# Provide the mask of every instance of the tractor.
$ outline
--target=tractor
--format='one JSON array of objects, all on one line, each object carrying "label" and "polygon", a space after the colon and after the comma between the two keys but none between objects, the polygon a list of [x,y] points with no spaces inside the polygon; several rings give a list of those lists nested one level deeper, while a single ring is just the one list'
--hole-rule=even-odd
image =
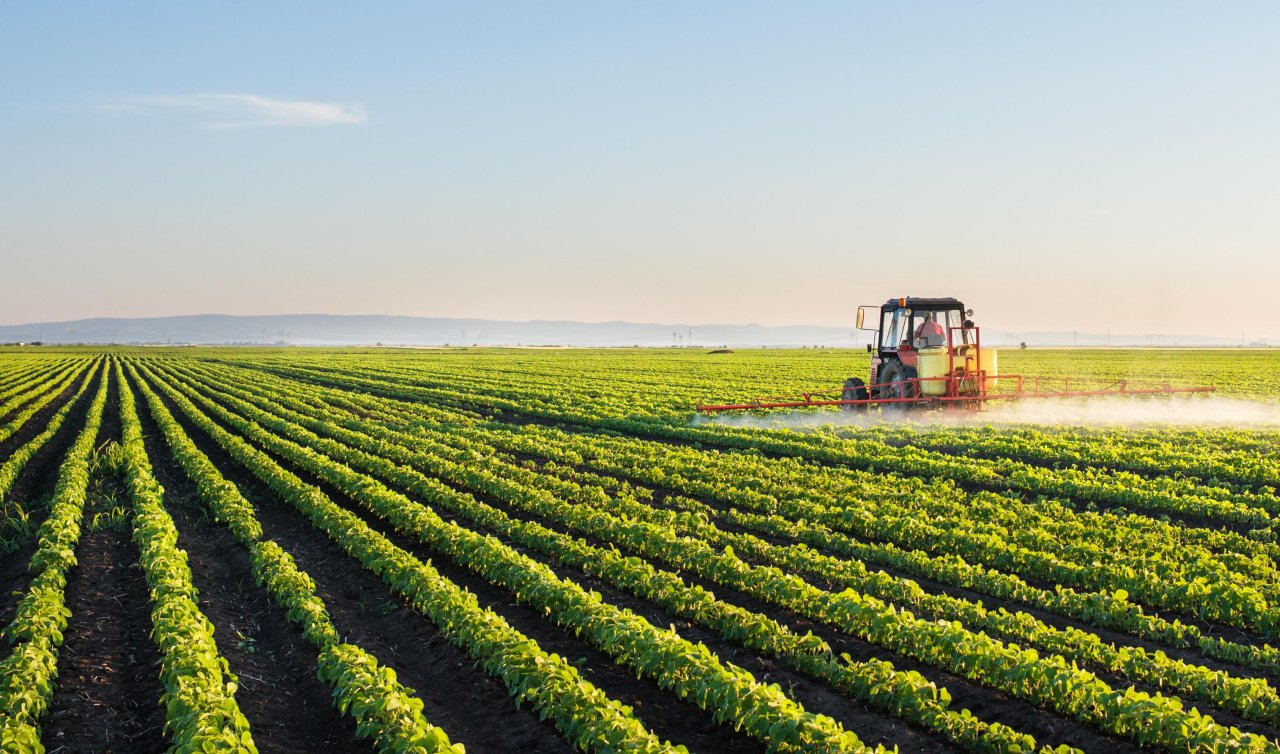
[{"label": "tractor", "polygon": [[890,414],[924,407],[981,408],[987,401],[1029,398],[1061,398],[1118,395],[1132,396],[1214,392],[1213,386],[1178,387],[1166,382],[1141,382],[1093,378],[1043,377],[999,373],[997,349],[982,346],[980,328],[972,322],[973,311],[954,298],[898,297],[879,305],[859,306],[856,317],[856,329],[874,333],[866,348],[870,355],[869,382],[850,376],[839,389],[810,391],[793,397],[759,399],[748,403],[697,405],[698,412],[837,406],[852,411],[864,411],[873,405]]}]

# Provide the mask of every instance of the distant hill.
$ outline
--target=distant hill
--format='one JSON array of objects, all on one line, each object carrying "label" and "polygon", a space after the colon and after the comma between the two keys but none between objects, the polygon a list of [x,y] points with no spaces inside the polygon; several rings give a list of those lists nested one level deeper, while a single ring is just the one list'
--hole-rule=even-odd
[{"label": "distant hill", "polygon": [[[0,326],[0,342],[24,342],[110,344],[276,345],[450,345],[601,346],[605,347],[690,345],[694,346],[773,347],[795,346],[862,347],[867,341],[867,332],[852,337],[852,327],[739,325],[731,324],[700,325],[612,322],[540,321],[510,321],[375,315],[312,315],[200,315],[142,318],[105,318]],[[1166,335],[1160,336],[1057,332],[1010,333],[998,330],[983,330],[984,342],[1001,348],[1024,342],[1034,346],[1175,345],[1239,346],[1231,339]]]}]

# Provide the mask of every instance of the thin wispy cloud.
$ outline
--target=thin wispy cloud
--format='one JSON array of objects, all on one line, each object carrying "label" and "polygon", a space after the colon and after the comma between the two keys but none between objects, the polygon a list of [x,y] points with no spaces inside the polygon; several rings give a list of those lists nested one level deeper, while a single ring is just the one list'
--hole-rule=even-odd
[{"label": "thin wispy cloud", "polygon": [[223,93],[200,93],[185,95],[156,95],[116,98],[100,104],[98,109],[123,113],[185,115],[197,119],[201,128],[228,129],[262,127],[351,125],[365,123],[368,118],[367,113],[357,105],[342,103],[274,99],[256,95]]}]

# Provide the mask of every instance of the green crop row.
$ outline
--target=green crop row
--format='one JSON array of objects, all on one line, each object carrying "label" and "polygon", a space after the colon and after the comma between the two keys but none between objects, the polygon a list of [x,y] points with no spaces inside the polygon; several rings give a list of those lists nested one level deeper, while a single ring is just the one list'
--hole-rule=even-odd
[{"label": "green crop row", "polygon": [[122,432],[122,468],[125,486],[133,505],[133,539],[139,551],[139,564],[150,589],[151,603],[152,638],[160,652],[161,702],[166,710],[166,728],[172,740],[171,751],[181,754],[189,752],[257,752],[247,722],[234,698],[238,683],[216,645],[213,625],[199,608],[198,595],[184,551],[177,546],[177,529],[163,505],[163,490],[153,476],[131,390],[118,360],[115,365]]},{"label": "green crop row", "polygon": [[392,523],[398,530],[412,534],[525,601],[545,610],[553,620],[574,630],[603,651],[701,707],[713,711],[717,720],[728,721],[780,751],[868,751],[856,736],[827,716],[810,713],[775,686],[758,682],[748,671],[722,662],[703,645],[690,643],[673,632],[657,629],[640,616],[618,609],[575,583],[557,577],[549,568],[502,544],[441,519],[436,514],[326,456],[310,451],[226,412],[197,393],[192,396],[245,435],[302,468],[316,474]]},{"label": "green crop row", "polygon": [[[1238,737],[1195,712],[1186,713],[1175,699],[1128,690],[1116,693],[1092,675],[1071,668],[1059,657],[1038,658],[1034,652],[1006,646],[953,625],[934,624],[891,609],[874,599],[849,591],[836,595],[825,593],[779,571],[748,566],[729,552],[717,554],[706,544],[676,537],[670,530],[575,509],[568,509],[548,496],[507,489],[503,500],[565,525],[689,569],[713,580],[727,579],[729,585],[849,631],[855,625],[866,638],[986,682],[1073,714],[1092,718],[1104,729],[1171,748],[1234,744],[1247,751],[1266,744],[1260,737]],[[254,432],[258,442],[275,444],[281,453],[290,452],[282,440],[222,411],[225,420]],[[506,483],[502,476],[489,473],[485,492],[499,495]],[[333,444],[315,443],[323,451],[345,458],[354,454]],[[289,432],[288,424],[278,421],[267,424],[277,432]],[[970,655],[947,652],[966,644]],[[296,463],[305,464],[306,453],[294,453]],[[260,411],[252,415],[256,421],[270,421]],[[345,480],[339,476],[330,480],[337,485]],[[389,508],[383,515],[394,516]]]},{"label": "green crop row", "polygon": [[[914,519],[895,527],[893,509],[881,509],[868,516],[852,517],[846,506],[823,506],[812,502],[816,491],[814,469],[792,467],[808,475],[790,489],[780,484],[767,489],[768,496],[724,484],[727,479],[759,486],[762,477],[759,459],[649,445],[617,438],[579,437],[530,426],[517,433],[488,431],[469,426],[458,433],[496,443],[510,451],[592,466],[646,484],[657,484],[724,503],[771,513],[780,510],[810,522],[827,522],[841,529],[881,538],[888,534],[907,546],[930,546],[944,551],[933,557],[910,549],[905,552],[891,542],[857,542],[859,556],[894,567],[910,566],[920,575],[987,591],[1003,598],[1021,599],[1035,606],[1180,646],[1198,646],[1209,655],[1262,668],[1277,662],[1276,650],[1205,637],[1194,627],[1144,614],[1137,604],[1116,597],[1124,588],[1150,579],[1150,569],[1128,576],[1115,561],[1099,552],[1087,553],[1083,562],[1104,560],[1106,566],[1070,566],[1058,551],[1037,558],[1033,550],[1021,549],[1015,557],[999,559],[993,564],[1030,571],[1035,577],[1074,578],[1070,583],[1099,584],[1110,589],[1082,594],[1062,587],[1052,591],[1030,587],[1021,578],[970,564],[951,552],[961,552],[992,564],[991,554],[1009,546],[993,536],[962,538]],[[1171,592],[1180,584],[1203,587],[1208,574],[1181,577],[1174,571]],[[369,412],[372,398],[361,397],[360,411]],[[714,463],[714,467],[691,467],[686,460]],[[906,494],[920,494],[919,486],[908,486]],[[994,507],[1010,507],[1007,500],[996,500]],[[1141,551],[1144,558],[1152,558],[1149,546]],[[1087,539],[1082,531],[1076,539]],[[754,464],[743,468],[741,461]]]},{"label": "green crop row", "polygon": [[265,587],[318,651],[317,662],[319,679],[332,686],[335,706],[356,718],[358,735],[372,739],[381,754],[405,754],[411,752],[462,752],[462,747],[452,745],[445,731],[429,723],[422,715],[423,702],[396,680],[393,670],[381,666],[374,656],[354,645],[342,644],[311,578],[298,568],[292,557],[273,541],[262,539],[262,530],[251,505],[194,444],[151,389],[129,365],[129,373],[144,398],[176,461],[195,484],[201,501],[212,511],[214,519],[227,525],[240,543],[249,550],[255,581]]},{"label": "green crop row", "polygon": [[[1029,751],[1035,748],[1034,738],[998,724],[988,724],[973,716],[947,709],[948,694],[915,672],[900,673],[885,661],[858,662],[840,661],[826,644],[812,635],[796,636],[773,620],[718,600],[701,587],[690,587],[676,574],[655,568],[645,561],[586,543],[532,522],[521,521],[475,499],[453,495],[438,482],[419,474],[414,468],[448,469],[450,479],[468,475],[466,468],[350,429],[340,429],[340,425],[352,423],[333,413],[322,413],[312,404],[312,415],[277,408],[287,404],[309,406],[294,395],[275,389],[272,400],[257,399],[257,406],[276,404],[276,412],[284,418],[336,438],[361,453],[348,452],[330,442],[323,449],[346,453],[345,461],[485,527],[511,538],[514,542],[543,553],[659,605],[673,615],[693,620],[721,633],[727,639],[782,660],[874,706],[935,731],[971,751]],[[254,414],[258,420],[300,442],[316,439],[263,414]],[[224,383],[219,391],[207,383],[197,383],[205,394],[217,394],[231,388]],[[373,433],[376,427],[354,423]],[[394,460],[399,466],[374,456]]]},{"label": "green crop row", "polygon": [[108,379],[104,372],[83,426],[62,461],[48,516],[40,528],[37,547],[29,565],[35,576],[18,606],[13,620],[3,633],[13,646],[9,655],[0,662],[0,750],[43,754],[46,748],[41,744],[39,722],[49,703],[56,683],[58,654],[70,614],[65,601],[67,571],[76,564],[75,549],[79,541],[87,486],[89,481],[89,461],[101,423],[108,392]]},{"label": "green crop row", "polygon": [[16,479],[29,460],[56,434],[75,405],[94,381],[92,372],[85,376],[76,392],[50,419],[44,430],[13,451],[0,466],[0,501],[5,500]]},{"label": "green crop row", "polygon": [[[1043,486],[1031,490],[1008,485],[1005,472],[988,463],[913,450],[893,448],[882,443],[850,441],[819,433],[772,432],[709,426],[687,426],[644,420],[601,417],[580,408],[552,412],[544,400],[531,397],[524,401],[510,396],[519,394],[525,381],[474,391],[465,391],[466,379],[456,379],[453,384],[433,388],[421,378],[408,385],[325,370],[318,380],[327,384],[359,388],[363,392],[414,401],[427,400],[440,405],[471,407],[480,406],[533,420],[561,422],[592,429],[618,432],[668,442],[705,445],[755,454],[763,453],[819,462],[840,469],[862,469],[876,476],[895,475],[907,482],[912,479],[946,479],[971,486],[1005,491],[1005,499],[1014,499],[1021,494],[1067,494],[1067,489],[1080,486],[1077,481],[1055,482],[1054,470],[1014,464],[1013,471],[1034,476]],[[1260,554],[1272,560],[1280,556],[1280,548],[1271,541],[1253,541],[1232,532],[1213,529],[1176,529],[1164,524],[1164,533],[1176,531],[1179,537],[1218,550],[1238,551],[1248,559]],[[1122,506],[1150,497],[1166,496],[1174,507],[1193,505],[1200,495],[1177,495],[1178,490],[1145,489],[1142,480],[1126,478],[1124,484],[1095,479],[1087,484],[1110,490],[1104,504]],[[1139,516],[1121,516],[1122,529],[1135,529],[1147,522],[1159,526],[1159,522]],[[315,379],[315,371],[296,366],[268,371]],[[1203,608],[1213,610],[1215,600],[1199,601]],[[607,394],[594,403],[583,403],[598,411],[600,400],[608,401]],[[1273,538],[1269,531],[1259,530],[1262,540]],[[1157,485],[1175,484],[1176,480],[1155,480]],[[1057,508],[1069,515],[1073,509],[1058,504]],[[1276,575],[1273,561],[1268,568],[1270,577]],[[1255,509],[1246,516],[1266,515]],[[1240,504],[1226,503],[1227,508],[1238,508]],[[1252,567],[1244,560],[1237,565]]]},{"label": "green crop row", "polygon": [[[0,443],[18,433],[29,419],[53,401],[85,371],[87,365],[78,364],[69,368],[54,382],[41,382],[37,387],[15,399],[19,404],[30,401],[26,407],[16,413],[7,423],[0,427]],[[6,407],[0,407],[0,417],[8,414]]]},{"label": "green crop row", "polygon": [[399,549],[353,514],[332,503],[317,487],[308,485],[241,438],[222,429],[177,390],[144,368],[143,372],[194,423],[230,455],[356,559],[379,576],[415,610],[427,616],[451,642],[463,648],[487,672],[502,679],[518,703],[528,703],[543,716],[550,718],[572,744],[588,751],[685,752],[684,747],[660,741],[637,720],[630,708],[609,697],[582,677],[576,668],[559,656],[545,652],[533,640],[510,627],[503,618],[479,605],[475,596],[451,583],[430,566]]}]

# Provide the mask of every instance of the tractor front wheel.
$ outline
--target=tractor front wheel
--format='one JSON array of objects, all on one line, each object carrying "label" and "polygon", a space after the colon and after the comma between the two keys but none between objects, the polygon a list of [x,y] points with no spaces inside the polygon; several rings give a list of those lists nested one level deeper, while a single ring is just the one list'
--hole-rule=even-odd
[{"label": "tractor front wheel", "polygon": [[[857,377],[852,377],[846,380],[842,388],[841,396],[841,400],[867,400],[869,397],[869,392],[863,380]],[[865,411],[867,404],[847,404],[842,407],[848,411]]]}]

